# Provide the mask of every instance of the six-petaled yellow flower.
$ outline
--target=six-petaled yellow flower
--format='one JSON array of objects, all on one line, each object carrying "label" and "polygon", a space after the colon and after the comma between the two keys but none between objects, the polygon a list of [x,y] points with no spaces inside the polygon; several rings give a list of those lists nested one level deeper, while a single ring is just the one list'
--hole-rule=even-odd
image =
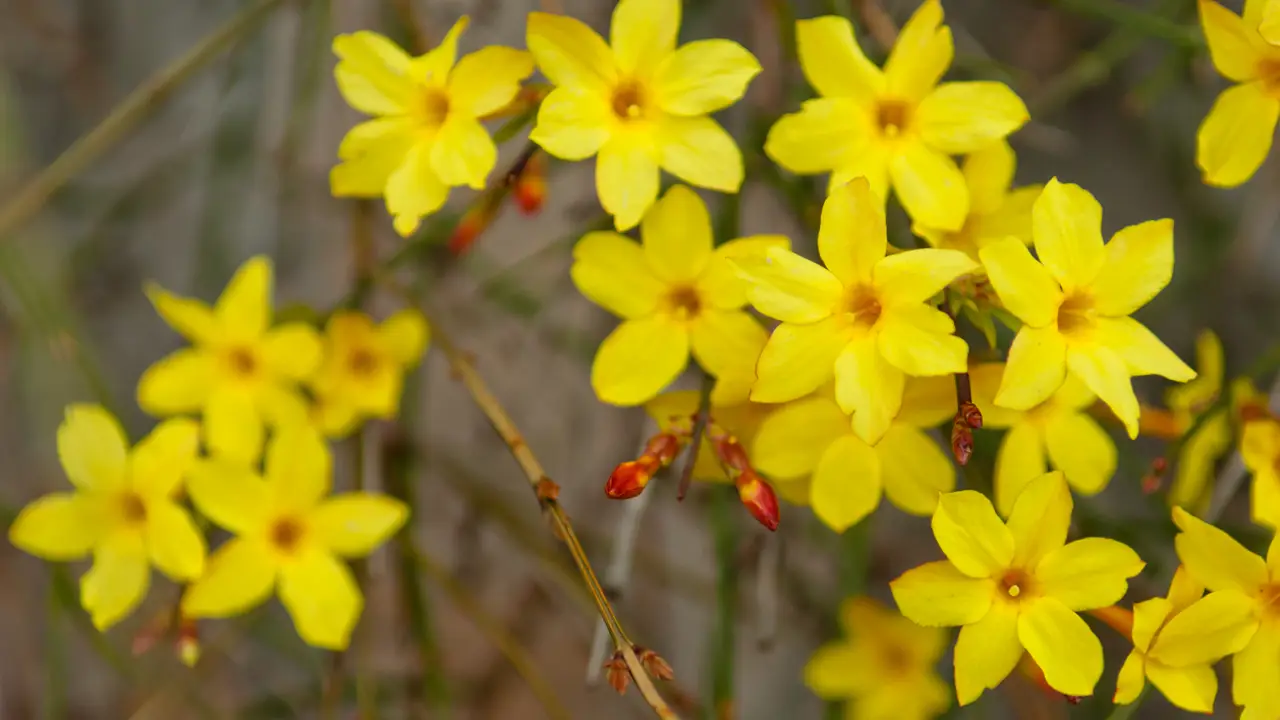
[{"label": "six-petaled yellow flower", "polygon": [[707,114],[726,108],[742,97],[749,82],[762,69],[756,59],[738,43],[720,39],[702,40],[675,47],[681,20],[681,0],[620,0],[614,10],[609,44],[587,26],[574,18],[538,12],[529,13],[526,42],[543,74],[557,87],[543,100],[530,138],[553,156],[568,160],[581,160],[596,154],[596,185],[601,204],[620,232],[636,226],[658,196],[659,167],[692,185],[730,193],[738,191],[743,179],[742,155],[732,137]]},{"label": "six-petaled yellow flower", "polygon": [[591,232],[575,245],[571,277],[582,294],[624,320],[601,344],[592,367],[590,382],[602,401],[625,406],[641,404],[655,396],[680,375],[692,354],[706,371],[716,376],[742,366],[743,359],[757,356],[766,331],[746,310],[746,284],[730,266],[728,257],[761,256],[769,247],[786,251],[790,243],[784,236],[758,236],[731,240],[714,249],[710,218],[701,199],[687,187],[676,184],[646,214],[641,226],[642,244],[610,231]]},{"label": "six-petaled yellow flower", "polygon": [[326,324],[323,360],[311,384],[316,397],[312,410],[313,419],[325,435],[339,437],[349,433],[365,418],[391,419],[398,411],[405,373],[419,361],[428,341],[428,328],[421,314],[414,310],[402,310],[378,325],[365,313],[340,311],[332,315]]},{"label": "six-petaled yellow flower", "polygon": [[1087,412],[1095,396],[1072,374],[1048,399],[1024,411],[1006,409],[993,402],[1004,372],[1001,362],[976,365],[970,372],[974,398],[982,413],[984,427],[991,429],[1009,428],[996,455],[994,501],[1000,514],[1007,517],[1026,484],[1046,471],[1046,459],[1053,468],[1063,472],[1067,481],[1074,490],[1085,495],[1093,495],[1105,488],[1115,472],[1117,463],[1116,447],[1109,435]]},{"label": "six-petaled yellow flower", "polygon": [[190,419],[167,419],[130,451],[123,429],[104,408],[92,405],[71,405],[57,433],[58,456],[75,491],[45,495],[23,509],[8,531],[14,546],[51,561],[76,560],[93,553],[93,566],[81,579],[81,601],[96,627],[104,630],[129,614],[147,594],[151,565],[176,581],[191,581],[202,574],[205,564],[205,541],[185,509],[175,502],[184,477],[196,460],[199,443],[199,426]]},{"label": "six-petaled yellow flower", "polygon": [[306,421],[307,408],[297,383],[314,373],[322,353],[317,331],[303,323],[290,323],[272,328],[272,265],[266,257],[251,258],[236,272],[214,307],[172,294],[153,284],[146,288],[147,295],[162,318],[194,345],[174,352],[145,370],[137,387],[137,401],[144,411],[156,416],[202,413],[204,441],[212,452],[250,463],[260,457],[265,427]]},{"label": "six-petaled yellow flower", "polygon": [[980,251],[982,261],[1004,307],[1024,323],[1013,341],[995,404],[1023,411],[1044,402],[1062,386],[1069,370],[1104,402],[1124,424],[1131,438],[1138,436],[1139,405],[1131,383],[1131,376],[1156,374],[1182,383],[1195,377],[1195,372],[1130,314],[1143,306],[1170,282],[1173,268],[1173,223],[1169,219],[1149,221],[1120,230],[1104,245],[1101,230],[1102,209],[1093,196],[1079,186],[1051,180],[1033,206],[1033,238],[1040,262],[1036,262],[1022,243],[1012,238],[992,243]]},{"label": "six-petaled yellow flower", "polygon": [[303,641],[318,647],[344,650],[363,607],[363,599],[352,573],[341,558],[366,556],[404,524],[409,510],[398,500],[365,492],[341,493],[328,498],[331,479],[331,456],[320,435],[307,425],[297,425],[281,430],[268,445],[264,477],[242,466],[214,460],[200,462],[191,472],[187,489],[200,512],[235,536],[210,556],[206,573],[188,589],[182,600],[182,612],[191,617],[227,617],[245,612],[266,600],[276,588]]},{"label": "six-petaled yellow flower", "polygon": [[875,444],[884,435],[901,404],[905,376],[934,376],[966,371],[968,346],[954,334],[954,321],[927,302],[959,276],[979,266],[959,250],[925,249],[904,251],[888,256],[883,204],[862,177],[834,190],[824,203],[817,243],[825,268],[788,250],[772,247],[763,255],[734,258],[733,262],[751,283],[747,296],[760,312],[783,322],[772,333],[757,365],[758,379],[750,397],[758,402],[785,402],[810,394],[834,376],[837,401],[844,412],[853,414],[853,427],[865,442]]},{"label": "six-petaled yellow flower", "polygon": [[804,669],[805,684],[817,695],[828,700],[848,700],[849,704],[845,717],[855,720],[927,720],[941,714],[951,702],[950,690],[936,672],[936,665],[946,648],[947,633],[939,628],[922,627],[889,610],[871,598],[857,597],[845,601],[840,612],[840,622],[848,638],[828,643],[817,650]]},{"label": "six-petaled yellow flower", "polygon": [[938,82],[952,62],[954,51],[950,29],[943,25],[943,8],[937,0],[926,0],[905,24],[882,71],[869,62],[857,44],[851,24],[844,17],[828,16],[797,22],[797,42],[801,65],[807,79],[821,97],[805,102],[800,112],[782,117],[769,132],[764,152],[782,167],[800,174],[830,173],[833,189],[857,177],[867,177],[877,198],[886,199],[890,185],[915,223],[947,231],[961,231],[971,203],[965,180],[951,156],[970,153],[1017,130],[1030,118],[1023,102],[1003,82]]},{"label": "six-petaled yellow flower", "polygon": [[1264,0],[1246,0],[1242,18],[1213,0],[1199,0],[1200,17],[1213,64],[1222,75],[1236,84],[1221,93],[1197,133],[1197,163],[1203,173],[1204,182],[1213,186],[1232,187],[1242,184],[1252,176],[1269,153],[1280,114],[1280,48],[1267,43],[1259,31],[1264,18]]},{"label": "six-petaled yellow flower", "polygon": [[[1170,504],[1187,508],[1196,514],[1207,508],[1208,496],[1207,490],[1217,460],[1230,448],[1233,437],[1230,408],[1219,408],[1201,422],[1200,427],[1182,442],[1175,468],[1175,477],[1167,498]],[[1220,339],[1211,331],[1205,330],[1196,339],[1196,361],[1197,377],[1187,383],[1170,387],[1165,394],[1166,402],[1182,432],[1187,432],[1202,414],[1218,399],[1224,388],[1223,351]],[[1232,384],[1233,404],[1247,394],[1247,379],[1244,384]]]},{"label": "six-petaled yellow flower", "polygon": [[469,23],[465,15],[452,28],[438,47],[419,57],[411,57],[385,37],[367,30],[334,38],[333,49],[340,59],[334,72],[340,92],[352,107],[375,118],[355,126],[344,138],[337,152],[342,163],[333,169],[329,179],[334,196],[384,197],[398,234],[408,236],[416,230],[422,217],[437,211],[446,200],[451,185],[483,188],[496,160],[496,146],[479,119],[507,105],[519,91],[521,81],[533,72],[533,61],[528,52],[497,46],[487,47],[456,60],[458,39]]},{"label": "six-petaled yellow flower", "polygon": [[960,705],[972,703],[987,689],[995,688],[1012,672],[1026,650],[1042,670],[1049,686],[1072,697],[1091,695],[1104,667],[1101,643],[1076,612],[1112,605],[1127,592],[1127,580],[1140,572],[1145,565],[1129,547],[1108,538],[1087,538],[1066,543],[1073,503],[1062,473],[1054,471],[1032,481],[1015,502],[1007,523],[1001,521],[987,497],[969,490],[942,495],[933,518],[933,532],[947,560],[928,563],[905,573],[890,584],[899,609],[911,620],[927,626],[962,626],[955,650],[955,684]]}]

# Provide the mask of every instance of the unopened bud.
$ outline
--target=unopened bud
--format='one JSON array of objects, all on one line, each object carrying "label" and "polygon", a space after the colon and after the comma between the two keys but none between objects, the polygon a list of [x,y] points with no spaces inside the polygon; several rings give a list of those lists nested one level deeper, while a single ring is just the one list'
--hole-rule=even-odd
[{"label": "unopened bud", "polygon": [[960,406],[957,412],[957,419],[963,422],[969,427],[973,429],[979,429],[983,427],[983,420],[981,412],[977,405],[970,401],[965,401]]},{"label": "unopened bud", "polygon": [[527,162],[517,178],[513,189],[513,193],[518,207],[523,214],[529,216],[539,213],[544,203],[547,191],[547,186],[545,174],[545,157],[540,153],[534,153]]},{"label": "unopened bud", "polygon": [[771,487],[754,470],[747,468],[734,480],[741,502],[755,519],[771,531],[776,531],[780,518],[780,511],[776,495]]},{"label": "unopened bud", "polygon": [[177,653],[181,661],[188,667],[194,667],[201,655],[201,647],[199,637],[198,627],[194,619],[185,617],[180,620],[178,636],[176,642]]},{"label": "unopened bud", "polygon": [[683,444],[680,437],[672,433],[664,432],[650,438],[647,442],[645,448],[645,454],[653,457],[663,467],[670,465],[678,455],[682,448]]},{"label": "unopened bud", "polygon": [[1149,495],[1159,491],[1163,483],[1163,477],[1168,465],[1166,458],[1158,457],[1152,460],[1149,472],[1141,478],[1141,489],[1143,493]]},{"label": "unopened bud", "polygon": [[674,678],[674,673],[672,668],[664,659],[651,649],[636,646],[633,648],[646,672],[659,679],[669,681]]},{"label": "unopened bud", "polygon": [[745,449],[737,438],[716,426],[712,426],[710,436],[714,450],[717,456],[723,465],[732,471],[743,472],[751,469],[751,464]]},{"label": "unopened bud", "polygon": [[616,652],[604,665],[606,679],[610,686],[619,694],[624,694],[631,680],[630,673],[620,652]]},{"label": "unopened bud", "polygon": [[640,495],[644,490],[656,471],[660,468],[660,464],[653,456],[646,453],[636,460],[621,463],[613,470],[606,484],[605,491],[608,497],[615,499],[628,499]]},{"label": "unopened bud", "polygon": [[477,239],[489,226],[496,214],[499,204],[496,200],[496,194],[491,192],[482,196],[469,208],[455,227],[448,241],[448,249],[454,256],[459,256],[467,252]]},{"label": "unopened bud", "polygon": [[953,423],[950,441],[953,455],[957,463],[961,465],[966,465],[972,456],[973,448],[973,435],[971,427],[962,418],[958,417]]}]

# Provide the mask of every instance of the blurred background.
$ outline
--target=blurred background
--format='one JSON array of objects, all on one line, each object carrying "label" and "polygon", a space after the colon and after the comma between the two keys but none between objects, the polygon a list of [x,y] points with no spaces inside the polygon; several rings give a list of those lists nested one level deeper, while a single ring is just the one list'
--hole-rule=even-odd
[{"label": "blurred background", "polygon": [[[403,247],[380,204],[333,200],[326,179],[341,135],[359,119],[335,91],[330,41],[336,33],[375,28],[404,44],[436,40],[464,12],[473,18],[461,51],[497,43],[523,48],[525,16],[531,10],[563,11],[607,32],[611,0],[0,0],[0,208],[138,87],[236,17],[244,19],[234,38],[192,73],[135,105],[87,166],[70,175],[35,216],[0,232],[0,443],[5,469],[0,505],[6,518],[37,495],[65,486],[52,441],[67,402],[102,401],[119,414],[135,439],[151,427],[132,395],[141,370],[180,343],[140,293],[145,279],[211,301],[243,259],[264,252],[277,261],[277,306],[332,307],[353,285],[352,228],[371,227],[382,259]],[[339,673],[328,656],[303,646],[277,602],[240,619],[203,625],[204,658],[188,671],[164,644],[135,656],[135,641],[177,598],[177,589],[158,579],[145,607],[103,637],[92,630],[76,599],[78,566],[55,568],[0,542],[0,718],[242,718],[351,717],[537,718],[545,712],[531,686],[545,687],[574,719],[649,717],[633,689],[622,699],[598,678],[588,683],[596,615],[561,545],[554,541],[515,463],[434,348],[409,387],[403,423],[373,427],[369,439],[382,470],[407,459],[415,507],[411,539],[389,545],[368,562],[365,616]],[[662,689],[683,716],[757,719],[843,717],[804,688],[802,666],[819,643],[834,637],[839,600],[860,591],[888,601],[887,580],[938,554],[927,522],[884,505],[868,523],[837,537],[801,508],[786,506],[776,536],[755,525],[726,487],[698,486],[678,504],[674,477],[660,479],[641,502],[610,502],[600,490],[613,465],[633,457],[653,429],[642,411],[599,404],[589,385],[590,356],[615,321],[577,294],[568,277],[572,242],[601,219],[590,163],[550,163],[546,205],[533,217],[508,204],[467,255],[454,260],[441,248],[475,192],[455,189],[448,207],[411,241],[404,277],[422,287],[441,325],[467,350],[556,482],[593,563],[617,591],[615,605],[634,640],[661,653],[677,673]],[[1207,326],[1222,335],[1229,375],[1247,366],[1275,343],[1280,164],[1269,162],[1247,186],[1230,192],[1204,187],[1194,163],[1195,130],[1223,83],[1207,61],[1193,0],[945,0],[958,54],[950,78],[1004,79],[1027,100],[1034,121],[1011,139],[1020,160],[1016,185],[1061,177],[1098,195],[1107,232],[1157,216],[1175,218],[1178,256],[1174,282],[1138,316],[1189,362],[1196,333]],[[725,36],[745,44],[765,66],[744,100],[720,117],[743,145],[749,175],[740,200],[740,233],[786,233],[801,251],[812,255],[821,184],[778,172],[760,153],[764,129],[810,93],[793,59],[791,19],[839,12],[855,19],[863,47],[876,60],[918,0],[686,0],[682,40]],[[1080,529],[1127,540],[1151,563],[1129,597],[1162,595],[1175,563],[1167,515],[1138,488],[1160,443],[1122,441],[1120,468],[1107,492],[1077,502]],[[1126,641],[1098,626],[1110,654],[1097,699],[1073,706],[1016,677],[955,717],[1104,717]],[[1242,491],[1222,520],[1256,543]],[[631,524],[638,528],[631,572],[614,561],[614,549]],[[997,434],[980,430],[974,467],[988,473]],[[520,154],[524,132],[504,146],[494,178]],[[1143,401],[1160,405],[1163,385],[1142,379],[1137,388]],[[353,446],[342,444],[338,485],[349,483]],[[1155,718],[1173,711],[1153,696],[1137,715]],[[398,308],[394,298],[374,296],[367,307],[378,315]]]}]

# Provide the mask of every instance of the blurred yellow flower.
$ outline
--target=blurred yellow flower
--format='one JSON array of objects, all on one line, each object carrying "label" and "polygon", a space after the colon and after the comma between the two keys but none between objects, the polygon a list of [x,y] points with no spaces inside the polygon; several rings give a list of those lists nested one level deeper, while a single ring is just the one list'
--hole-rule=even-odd
[{"label": "blurred yellow flower", "polygon": [[1272,417],[1248,421],[1242,431],[1241,452],[1245,465],[1253,475],[1251,505],[1251,515],[1254,522],[1273,528],[1280,527],[1280,423]]},{"label": "blurred yellow flower", "polygon": [[268,446],[264,477],[244,467],[215,460],[202,461],[191,471],[187,489],[200,512],[235,536],[210,556],[206,573],[186,590],[181,610],[190,617],[229,617],[246,611],[266,600],[276,588],[302,639],[313,646],[344,650],[364,605],[360,589],[342,557],[365,557],[403,526],[409,511],[403,503],[385,496],[360,491],[329,496],[332,458],[317,431],[303,424],[280,429]]},{"label": "blurred yellow flower", "polygon": [[173,419],[162,422],[130,451],[123,429],[112,415],[98,405],[71,405],[57,433],[57,452],[67,477],[75,487],[74,491],[48,494],[25,506],[9,529],[10,542],[23,551],[54,561],[76,560],[93,553],[93,567],[81,578],[81,601],[97,629],[104,630],[129,614],[141,601],[149,588],[151,564],[176,581],[192,581],[204,571],[206,543],[185,509],[176,503],[183,478],[196,460],[199,442],[199,425],[190,419]]},{"label": "blurred yellow flower", "polygon": [[1239,652],[1247,643],[1258,625],[1252,617],[1248,599],[1240,593],[1216,592],[1203,597],[1204,587],[1195,581],[1184,568],[1179,567],[1172,580],[1167,598],[1154,598],[1134,605],[1132,636],[1134,647],[1120,670],[1114,700],[1115,704],[1128,704],[1136,701],[1148,678],[1172,704],[1191,712],[1212,714],[1218,679],[1210,664],[1221,658]]},{"label": "blurred yellow flower", "polygon": [[1280,112],[1280,48],[1268,44],[1258,30],[1264,19],[1264,0],[1246,0],[1243,18],[1212,0],[1199,0],[1200,17],[1213,64],[1222,75],[1236,84],[1220,94],[1199,129],[1197,137],[1197,161],[1206,184],[1223,187],[1239,186],[1251,177],[1269,153]]},{"label": "blurred yellow flower", "polygon": [[[1176,462],[1175,478],[1168,495],[1168,501],[1172,505],[1188,508],[1195,514],[1200,514],[1208,502],[1207,488],[1213,475],[1215,462],[1231,447],[1232,439],[1231,412],[1229,408],[1221,408],[1205,419],[1194,434],[1183,440]],[[1183,432],[1189,430],[1199,416],[1219,399],[1224,382],[1222,343],[1212,331],[1206,330],[1199,334],[1196,341],[1197,377],[1187,383],[1169,388],[1165,394],[1166,403]],[[1233,396],[1237,394],[1233,387]]]},{"label": "blurred yellow flower", "polygon": [[854,430],[867,444],[875,444],[887,431],[901,404],[905,377],[943,375],[967,370],[967,344],[954,335],[954,321],[927,302],[960,275],[978,269],[978,265],[958,250],[926,249],[904,251],[886,257],[887,244],[883,201],[875,196],[865,178],[859,178],[833,191],[823,205],[817,248],[826,268],[783,248],[771,248],[763,255],[733,258],[733,262],[751,283],[747,295],[761,313],[783,321],[772,333],[757,366],[758,378],[750,397],[759,402],[787,402],[811,393],[835,376],[836,400],[845,413],[852,413]]},{"label": "blurred yellow flower", "polygon": [[799,174],[831,173],[831,188],[838,187],[857,177],[867,177],[876,196],[885,201],[890,185],[915,223],[953,233],[961,230],[971,202],[965,180],[950,155],[970,153],[1017,130],[1030,119],[1026,106],[1008,86],[998,82],[962,82],[938,83],[952,62],[954,51],[950,29],[943,25],[943,8],[937,0],[926,0],[903,27],[882,71],[867,60],[857,43],[850,22],[839,16],[827,16],[797,22],[797,40],[800,62],[805,76],[821,97],[805,102],[800,112],[784,116],[770,129],[764,152],[782,167]]},{"label": "blurred yellow flower", "polygon": [[755,467],[774,480],[780,495],[796,495],[808,488],[804,504],[811,505],[816,515],[836,532],[843,532],[877,509],[882,494],[907,513],[926,516],[935,510],[939,495],[954,489],[956,471],[949,457],[925,431],[955,414],[956,402],[952,377],[912,378],[906,382],[901,409],[879,442],[872,447],[852,431],[849,418],[827,392],[788,403],[769,415],[760,425],[750,454]]},{"label": "blurred yellow flower", "polygon": [[587,233],[575,246],[571,277],[581,294],[624,320],[602,343],[593,362],[591,381],[598,398],[607,403],[626,406],[641,404],[654,397],[684,371],[691,352],[703,369],[714,376],[742,367],[744,362],[758,356],[767,331],[745,310],[747,283],[734,272],[727,258],[762,255],[768,247],[786,251],[790,241],[782,236],[758,236],[736,239],[714,248],[710,218],[702,201],[690,188],[676,184],[645,215],[641,228],[642,244],[610,231]]},{"label": "blurred yellow flower", "polygon": [[311,383],[316,399],[312,407],[312,417],[324,434],[331,437],[347,436],[365,418],[391,419],[398,411],[405,373],[418,363],[427,345],[429,333],[425,320],[417,310],[401,310],[377,326],[367,314],[351,311],[340,311],[333,314],[326,324],[323,359]]},{"label": "blurred yellow flower", "polygon": [[840,612],[841,626],[848,638],[825,644],[816,651],[804,669],[805,684],[818,696],[827,700],[850,700],[846,716],[852,720],[926,720],[939,716],[951,703],[951,691],[935,671],[949,638],[942,629],[921,627],[868,597],[856,597],[845,601]]},{"label": "blurred yellow flower", "polygon": [[242,265],[212,308],[197,300],[176,296],[151,283],[146,288],[147,296],[164,321],[194,345],[177,350],[149,367],[138,381],[137,400],[143,410],[156,416],[202,412],[205,445],[213,452],[250,464],[261,455],[265,426],[305,421],[307,408],[297,383],[312,374],[320,362],[321,346],[316,330],[303,323],[289,323],[272,329],[272,266],[270,260],[258,255]]},{"label": "blurred yellow flower", "polygon": [[749,82],[762,70],[754,56],[736,42],[720,39],[702,40],[675,47],[681,20],[681,0],[620,0],[614,10],[609,44],[582,22],[565,16],[534,12],[528,17],[527,44],[542,72],[556,87],[542,103],[530,138],[552,155],[566,160],[581,160],[596,154],[596,185],[603,210],[614,216],[615,228],[621,232],[636,226],[658,196],[659,167],[690,184],[723,192],[737,192],[743,180],[742,154],[731,136],[707,114],[726,108],[742,97]]},{"label": "blurred yellow flower", "polygon": [[996,455],[994,504],[1002,516],[1008,517],[1015,500],[1028,482],[1047,471],[1046,460],[1055,469],[1063,472],[1067,481],[1075,491],[1085,495],[1093,495],[1105,488],[1116,471],[1117,453],[1112,437],[1086,412],[1094,400],[1094,394],[1075,376],[1069,374],[1062,386],[1047,399],[1028,410],[1009,410],[993,402],[1004,373],[1004,363],[991,363],[974,366],[970,372],[974,398],[983,415],[983,427],[990,429],[1009,428]]},{"label": "blurred yellow flower", "polygon": [[529,52],[491,45],[456,60],[458,38],[470,22],[465,15],[456,22],[439,46],[420,57],[411,57],[384,36],[367,30],[335,37],[332,48],[339,58],[334,74],[340,91],[352,108],[376,117],[354,127],[344,138],[337,153],[342,162],[330,172],[331,191],[335,196],[384,197],[398,234],[409,237],[423,218],[441,208],[452,185],[483,188],[496,160],[497,148],[479,119],[509,104],[520,90],[520,82],[534,71]]},{"label": "blurred yellow flower", "polygon": [[1233,658],[1233,699],[1236,705],[1245,707],[1241,719],[1258,720],[1280,717],[1280,608],[1280,541],[1273,537],[1265,560],[1249,551],[1223,531],[1176,507],[1172,516],[1180,531],[1175,539],[1177,553],[1186,570],[1195,581],[1218,594],[1232,594],[1241,602],[1221,609],[1214,619],[1214,626],[1231,629],[1233,637],[1240,623],[1256,628],[1256,632],[1244,632],[1249,641]]},{"label": "blurred yellow flower", "polygon": [[1014,339],[995,404],[1023,411],[1042,403],[1063,385],[1068,370],[1110,407],[1134,439],[1138,431],[1139,406],[1129,378],[1153,373],[1181,383],[1196,377],[1193,371],[1141,323],[1129,317],[1169,283],[1173,269],[1173,222],[1167,219],[1150,221],[1122,229],[1104,246],[1101,231],[1102,209],[1093,196],[1077,185],[1060,183],[1056,178],[1051,179],[1033,206],[1033,237],[1040,262],[1035,261],[1022,243],[1011,238],[991,243],[980,250],[981,259],[1004,307],[1024,323]]},{"label": "blurred yellow flower", "polygon": [[933,532],[947,560],[932,562],[908,571],[890,584],[900,610],[907,618],[926,626],[962,626],[955,649],[955,683],[960,705],[972,704],[985,690],[997,687],[1013,670],[1026,650],[1043,671],[1047,684],[1064,695],[1090,696],[1103,670],[1102,644],[1076,613],[1115,604],[1127,591],[1127,580],[1140,572],[1145,563],[1125,544],[1105,538],[1088,538],[1065,543],[1074,503],[1061,472],[1050,472],[1030,482],[1015,502],[1007,523],[1001,521],[986,496],[967,490],[942,495],[933,518]]}]

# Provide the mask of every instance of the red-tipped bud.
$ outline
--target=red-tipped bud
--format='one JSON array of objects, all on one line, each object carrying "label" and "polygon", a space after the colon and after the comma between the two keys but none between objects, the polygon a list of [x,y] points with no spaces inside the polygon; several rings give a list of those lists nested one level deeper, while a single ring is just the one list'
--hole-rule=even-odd
[{"label": "red-tipped bud", "polygon": [[619,464],[611,474],[606,484],[605,491],[610,498],[617,499],[628,499],[640,495],[661,465],[653,456],[646,454],[634,461],[629,461]]},{"label": "red-tipped bud", "polygon": [[647,441],[644,454],[651,456],[663,467],[670,465],[679,454],[683,446],[682,439],[673,433],[664,432],[654,436]]},{"label": "red-tipped bud", "polygon": [[604,665],[606,679],[610,686],[619,694],[624,694],[631,680],[630,672],[626,664],[619,651],[615,653]]},{"label": "red-tipped bud", "polygon": [[770,485],[761,478],[754,470],[747,468],[734,480],[741,502],[755,519],[772,532],[777,530],[780,518],[780,511],[777,497]]},{"label": "red-tipped bud", "polygon": [[201,655],[201,646],[199,638],[198,626],[193,618],[184,617],[180,620],[176,642],[176,651],[181,661],[189,667],[194,667]]},{"label": "red-tipped bud", "polygon": [[983,420],[981,412],[977,405],[970,401],[966,401],[961,404],[957,413],[957,420],[961,421],[974,430],[983,427]]},{"label": "red-tipped bud", "polygon": [[455,227],[448,241],[448,249],[454,256],[459,256],[467,252],[481,234],[488,228],[496,214],[499,204],[495,199],[496,195],[491,192],[482,197],[469,208]]},{"label": "red-tipped bud", "polygon": [[635,646],[634,649],[644,669],[651,675],[659,679],[669,681],[674,678],[674,673],[672,668],[664,659],[651,649]]},{"label": "red-tipped bud", "polygon": [[957,463],[965,466],[973,454],[973,433],[969,425],[958,416],[953,425],[950,439],[952,452]]},{"label": "red-tipped bud", "polygon": [[1166,458],[1158,457],[1152,461],[1149,472],[1141,478],[1141,489],[1143,493],[1148,495],[1153,494],[1159,491],[1163,484],[1163,477],[1168,465]]},{"label": "red-tipped bud", "polygon": [[712,446],[719,459],[724,466],[732,471],[743,472],[751,469],[751,464],[745,449],[737,438],[713,424],[708,428]]},{"label": "red-tipped bud", "polygon": [[529,216],[538,214],[543,206],[547,192],[547,185],[545,175],[545,159],[541,153],[535,153],[530,158],[519,175],[514,185],[513,192],[517,205],[523,214]]}]

